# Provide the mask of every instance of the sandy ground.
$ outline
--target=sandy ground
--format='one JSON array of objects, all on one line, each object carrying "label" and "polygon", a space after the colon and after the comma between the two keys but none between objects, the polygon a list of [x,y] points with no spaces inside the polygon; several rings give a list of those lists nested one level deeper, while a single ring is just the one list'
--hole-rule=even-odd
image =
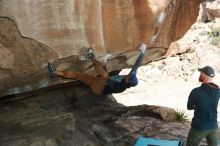
[{"label": "sandy ground", "polygon": [[[189,118],[190,121],[193,116],[193,111],[187,110],[187,103],[188,97],[192,89],[201,85],[199,82],[189,82],[182,80],[175,80],[169,79],[165,81],[159,82],[154,82],[150,84],[143,81],[140,78],[138,86],[128,89],[124,92],[119,94],[114,94],[115,99],[116,98],[117,102],[121,103],[127,106],[142,105],[140,104],[157,105],[164,106],[173,108],[173,109],[185,112],[186,114]],[[219,112],[220,107],[219,105],[218,110]],[[220,117],[220,114],[218,114],[218,117]],[[218,121],[220,121],[220,118],[218,118]]]}]

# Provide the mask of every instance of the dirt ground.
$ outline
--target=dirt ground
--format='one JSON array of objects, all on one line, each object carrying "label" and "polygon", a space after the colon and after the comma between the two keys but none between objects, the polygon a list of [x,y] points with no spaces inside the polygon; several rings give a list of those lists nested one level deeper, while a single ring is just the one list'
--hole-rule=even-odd
[{"label": "dirt ground", "polygon": [[[149,84],[144,81],[140,79],[139,82],[138,86],[131,88],[120,94],[114,94],[114,96],[117,101],[118,102],[123,104],[127,106],[131,106],[144,104],[153,105],[158,105],[163,106],[170,107],[176,110],[185,112],[185,113],[188,117],[188,119],[190,122],[193,116],[193,111],[191,110],[187,110],[187,103],[188,97],[192,89],[201,85],[201,83],[194,81],[196,82],[192,82],[181,80],[176,80],[168,79],[167,81],[157,82],[156,82]],[[218,106],[218,122],[220,126],[220,106]],[[214,82],[218,84],[219,86],[219,75],[215,78]],[[219,127],[218,134],[218,139],[219,143],[218,145],[220,146],[220,129]]]},{"label": "dirt ground", "polygon": [[187,105],[188,96],[191,90],[192,89],[198,86],[198,84],[194,83],[187,82],[182,80],[168,80],[166,81],[153,83],[151,84],[147,84],[143,81],[140,81],[139,86],[132,88],[131,88],[124,92],[120,94],[114,94],[114,96],[118,102],[123,104],[127,106],[142,105],[140,104],[157,105],[164,106],[173,108],[173,109],[185,112],[190,118],[193,116],[193,111],[191,111],[187,110],[186,103]]},{"label": "dirt ground", "polygon": [[[186,114],[189,118],[190,121],[193,116],[193,111],[187,110],[187,103],[188,97],[192,89],[201,85],[197,80],[189,82],[190,81],[185,81],[181,79],[178,80],[168,79],[164,81],[148,83],[141,79],[140,75],[139,78],[139,82],[138,86],[128,89],[124,92],[119,94],[114,94],[115,99],[116,98],[117,102],[121,103],[127,106],[131,106],[144,104],[153,105],[158,105],[163,106],[170,107],[176,110],[185,112]],[[216,83],[219,85],[218,80],[219,82],[219,76],[218,74],[214,81]],[[218,114],[218,121],[220,121],[220,112]],[[219,111],[220,111],[220,107],[219,105],[218,110]]]}]

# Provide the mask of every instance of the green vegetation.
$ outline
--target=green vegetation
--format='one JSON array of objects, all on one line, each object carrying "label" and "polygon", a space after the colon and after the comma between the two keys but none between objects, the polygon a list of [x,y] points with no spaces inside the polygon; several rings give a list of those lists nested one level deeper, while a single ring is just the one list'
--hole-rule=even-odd
[{"label": "green vegetation", "polygon": [[175,110],[175,120],[177,121],[184,122],[188,121],[188,117],[184,111]]},{"label": "green vegetation", "polygon": [[213,29],[210,35],[211,39],[211,44],[215,45],[216,46],[220,46],[220,27]]}]

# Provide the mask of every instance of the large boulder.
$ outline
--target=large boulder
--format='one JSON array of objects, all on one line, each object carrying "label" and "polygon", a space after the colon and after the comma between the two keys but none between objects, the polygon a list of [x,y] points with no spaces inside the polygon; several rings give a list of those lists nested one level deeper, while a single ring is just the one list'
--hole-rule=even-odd
[{"label": "large boulder", "polygon": [[[190,27],[197,17],[199,9],[199,4],[201,0],[183,0],[179,1],[169,0],[119,0],[95,0],[91,1],[71,0],[62,1],[46,0],[37,1],[33,0],[2,0],[0,7],[0,16],[13,19],[17,25],[19,30],[23,36],[37,40],[54,49],[60,57],[66,57],[72,55],[78,55],[80,48],[86,46],[93,46],[99,54],[112,53],[118,53],[131,50],[140,42],[145,42],[148,44],[156,43],[157,46],[168,47],[171,42],[181,37]],[[152,42],[154,35],[157,35],[155,42]]]},{"label": "large boulder", "polygon": [[[141,136],[145,136],[154,138],[174,140],[175,139],[180,139],[185,143],[190,126],[190,122],[182,123],[173,121],[171,122],[167,122],[167,116],[163,116],[167,108],[146,105],[130,107],[126,107],[117,103],[111,96],[107,97],[103,96],[98,97],[93,95],[85,86],[78,85],[74,87],[72,86],[61,89],[55,88],[57,89],[50,92],[42,92],[39,94],[31,97],[24,94],[10,100],[5,100],[4,102],[0,102],[0,125],[0,146],[129,146],[134,145],[136,139]],[[171,112],[166,112],[171,114]]]},{"label": "large boulder", "polygon": [[134,62],[137,53],[134,48],[141,42],[145,42],[151,47],[142,64],[144,64],[166,53],[170,43],[182,37],[185,33],[195,21],[197,17],[201,0],[184,0],[174,1],[168,0],[164,1],[158,0],[101,0],[103,1],[95,0],[91,1],[71,0],[62,1],[46,0],[37,1],[31,0],[1,0],[0,3],[0,26],[0,56],[1,60],[0,67],[0,72],[1,76],[0,81],[0,96],[28,91],[42,87],[45,87],[51,84],[51,80],[47,77],[46,70],[47,62],[54,62],[55,66],[64,69],[71,69],[94,74],[94,70],[90,69],[92,64],[78,59],[83,47],[91,46],[95,49],[98,59],[107,55],[112,57],[108,62],[107,67],[108,71],[120,70],[120,69],[131,66]]}]

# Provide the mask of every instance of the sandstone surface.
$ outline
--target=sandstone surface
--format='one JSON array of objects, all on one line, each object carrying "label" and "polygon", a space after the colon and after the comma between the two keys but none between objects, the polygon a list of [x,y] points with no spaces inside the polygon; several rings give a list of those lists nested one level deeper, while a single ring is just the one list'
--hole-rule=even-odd
[{"label": "sandstone surface", "polygon": [[94,0],[90,1],[72,0],[61,1],[47,0],[42,0],[38,1],[32,0],[0,0],[0,19],[1,23],[0,32],[0,56],[1,60],[0,67],[0,72],[1,76],[0,81],[0,96],[11,94],[19,93],[49,86],[57,82],[48,78],[46,63],[50,62],[54,63],[56,67],[69,70],[76,70],[92,74],[95,74],[90,62],[78,60],[81,56],[82,48],[90,46],[94,48],[97,56],[101,60],[105,60],[106,56],[110,57],[107,63],[107,68],[109,72],[129,67],[134,63],[137,52],[134,48],[141,42],[146,43],[151,49],[147,53],[143,62],[144,64],[165,54],[170,43],[182,37],[185,33],[195,21],[198,15],[200,0],[167,0],[163,1],[159,0]]}]

